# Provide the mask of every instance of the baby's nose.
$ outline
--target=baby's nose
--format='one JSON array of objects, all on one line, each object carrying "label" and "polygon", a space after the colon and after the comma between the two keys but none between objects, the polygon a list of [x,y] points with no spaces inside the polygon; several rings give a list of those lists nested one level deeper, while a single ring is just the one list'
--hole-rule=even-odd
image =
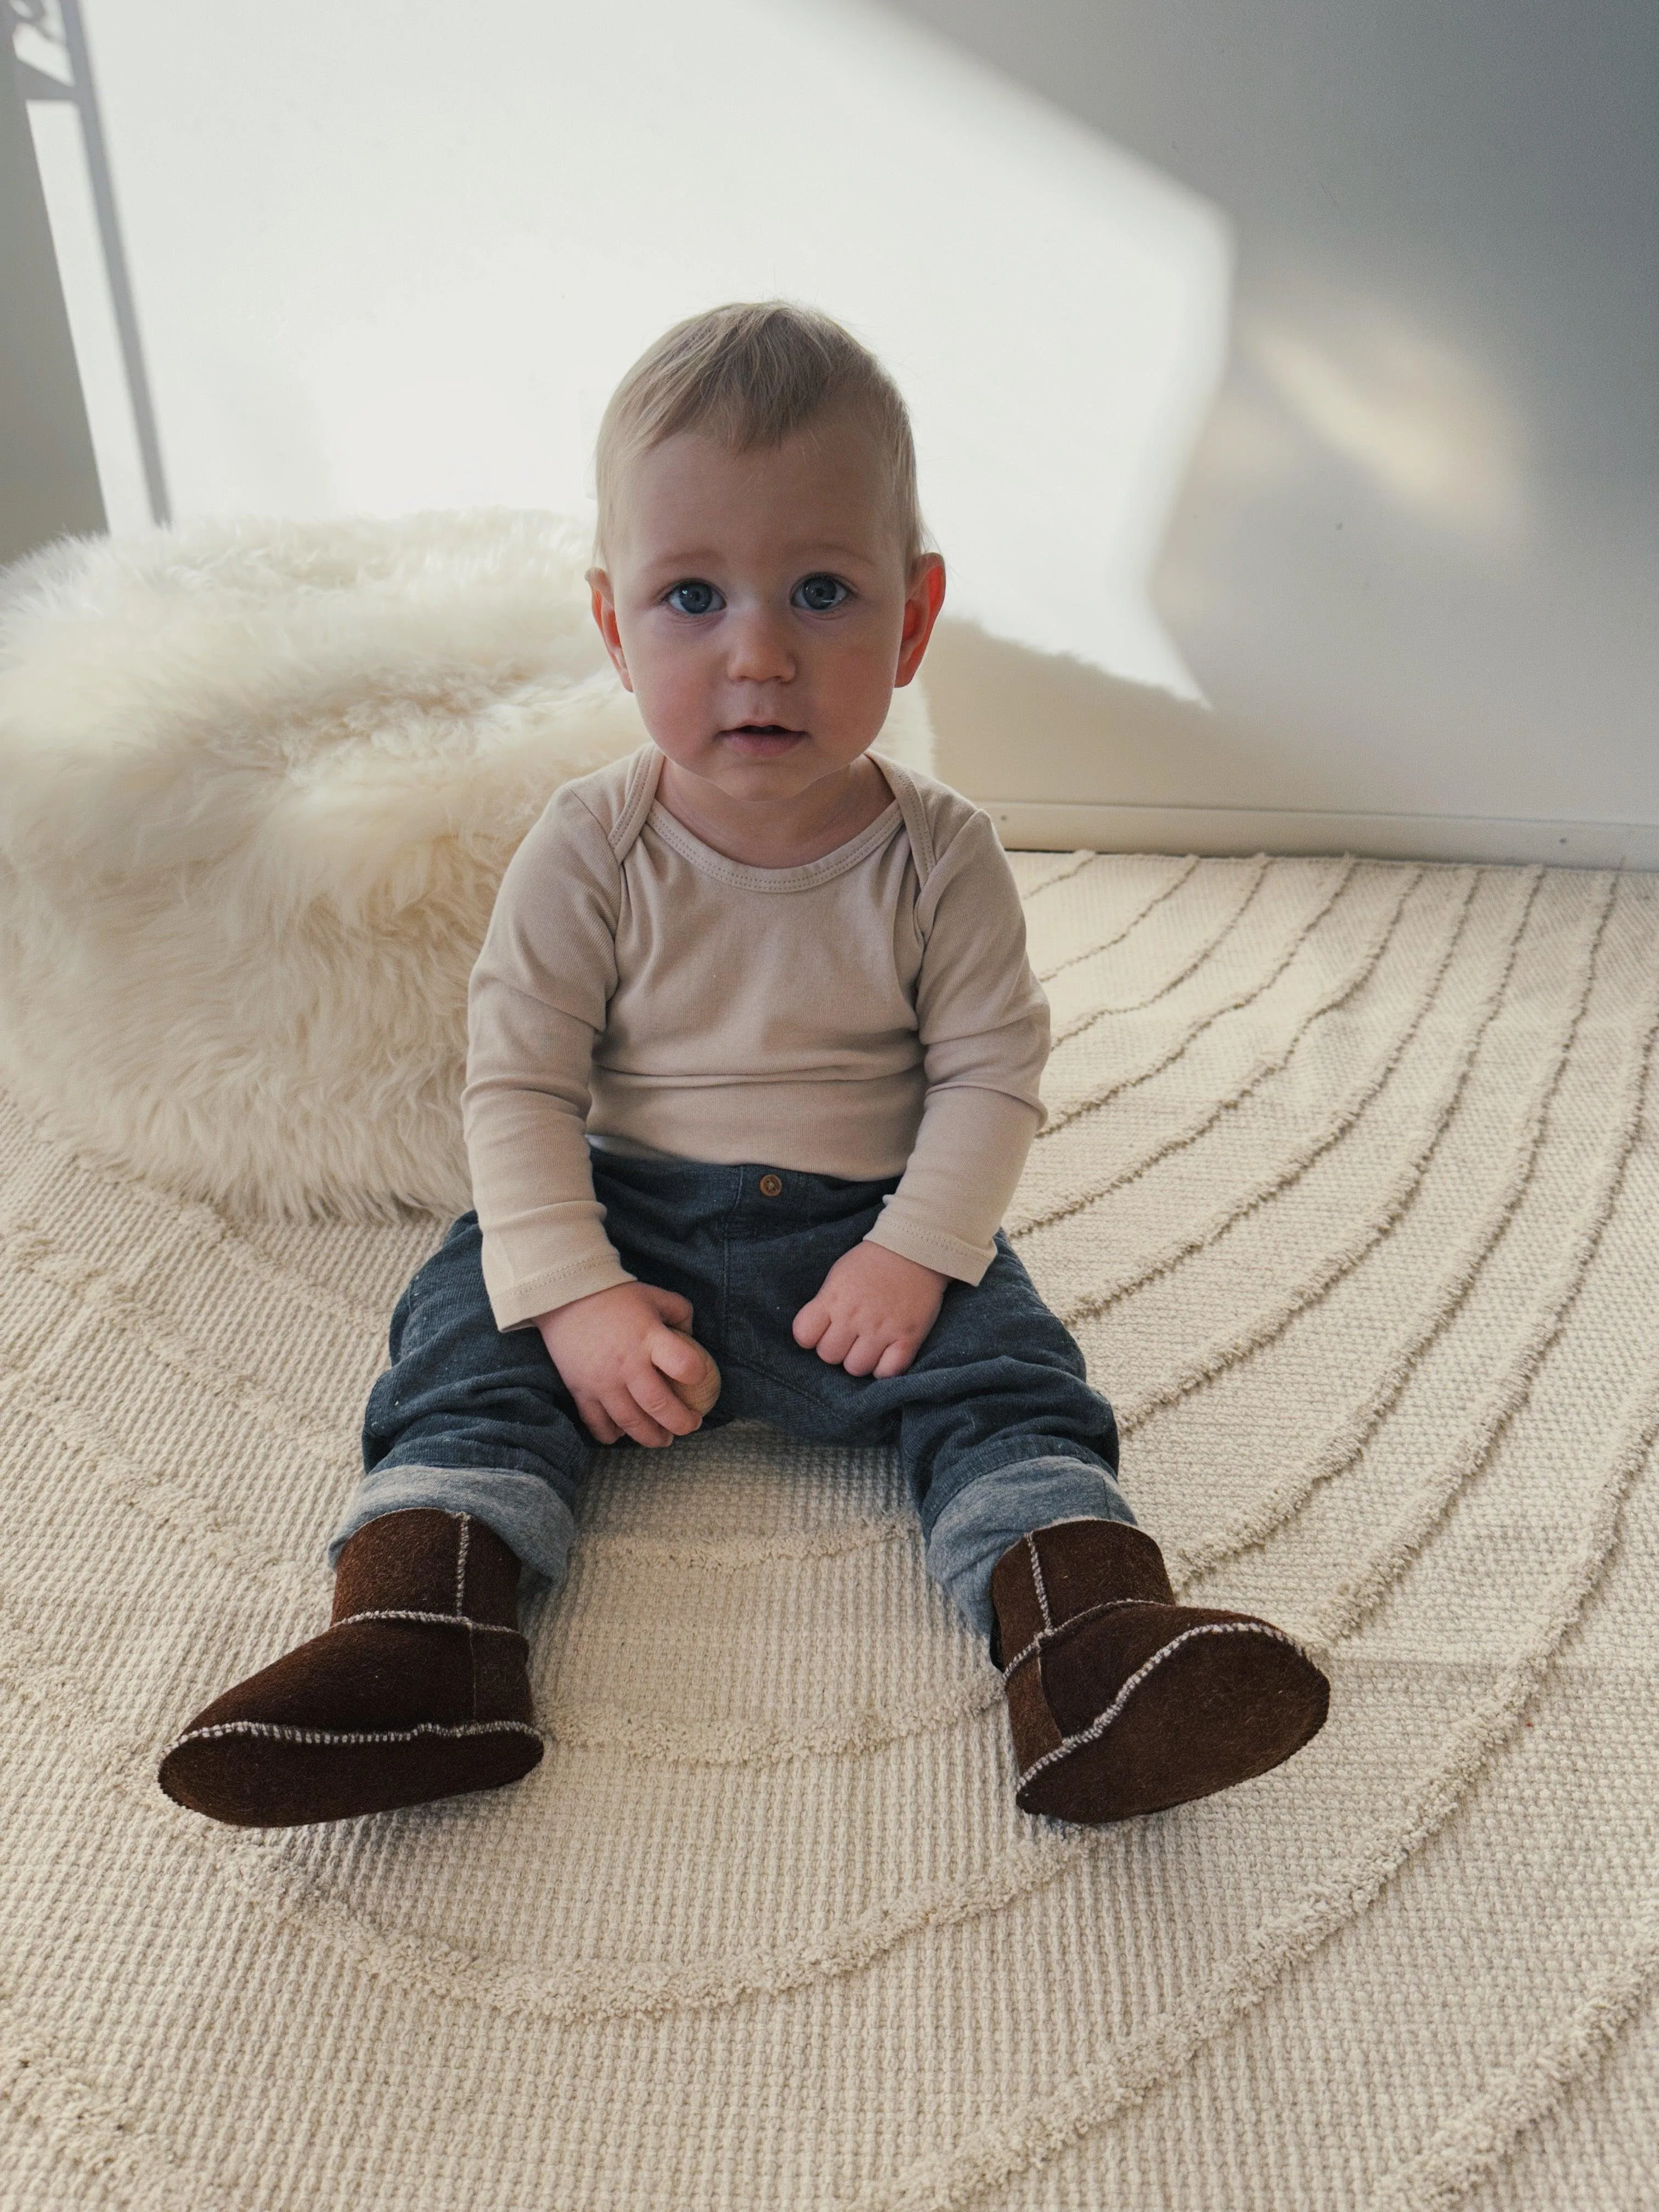
[{"label": "baby's nose", "polygon": [[728,672],[734,679],[752,682],[789,680],[795,672],[793,650],[783,625],[766,613],[758,611],[740,618],[728,628],[729,649]]}]

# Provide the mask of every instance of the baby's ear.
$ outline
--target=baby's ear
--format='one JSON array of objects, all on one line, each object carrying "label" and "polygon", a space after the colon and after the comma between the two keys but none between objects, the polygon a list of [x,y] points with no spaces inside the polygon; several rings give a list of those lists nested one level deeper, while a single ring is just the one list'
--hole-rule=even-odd
[{"label": "baby's ear", "polygon": [[626,689],[632,690],[617,621],[614,592],[607,571],[596,564],[586,571],[586,579],[590,586],[592,611],[607,653]]},{"label": "baby's ear", "polygon": [[896,687],[907,684],[915,678],[945,599],[945,574],[944,560],[936,551],[921,554],[912,569],[907,587],[901,645],[895,679]]}]

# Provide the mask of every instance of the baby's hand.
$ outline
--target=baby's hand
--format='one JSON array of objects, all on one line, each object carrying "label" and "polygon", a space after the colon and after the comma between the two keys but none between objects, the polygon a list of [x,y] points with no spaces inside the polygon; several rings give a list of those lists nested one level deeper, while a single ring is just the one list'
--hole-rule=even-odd
[{"label": "baby's hand", "polygon": [[851,1248],[830,1270],[818,1292],[796,1316],[792,1328],[796,1343],[854,1376],[892,1376],[906,1371],[937,1318],[949,1277],[866,1240]]},{"label": "baby's hand", "polygon": [[613,1285],[538,1317],[536,1327],[586,1427],[600,1444],[614,1444],[624,1433],[641,1445],[661,1446],[697,1429],[718,1393],[718,1373],[709,1355],[689,1335],[693,1308],[683,1297],[641,1282]]}]

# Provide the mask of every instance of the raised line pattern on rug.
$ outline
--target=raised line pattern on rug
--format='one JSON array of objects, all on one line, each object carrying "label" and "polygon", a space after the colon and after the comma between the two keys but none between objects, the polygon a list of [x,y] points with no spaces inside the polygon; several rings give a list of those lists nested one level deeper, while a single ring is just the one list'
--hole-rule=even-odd
[{"label": "raised line pattern on rug", "polygon": [[1331,1722],[1300,1758],[1241,1790],[1115,1830],[1073,1831],[1018,1814],[997,1676],[927,1581],[905,1488],[885,1454],[817,1451],[753,1427],[603,1457],[585,1503],[568,1588],[526,1619],[548,1757],[517,1790],[338,1826],[264,1834],[215,1830],[161,1797],[153,1765],[181,1717],[326,1619],[321,1540],[355,1473],[357,1426],[397,1291],[444,1228],[243,1222],[76,1161],[0,1099],[5,1855],[0,1916],[0,2206],[234,2212],[993,2206],[1012,2212],[1613,2212],[1659,2198],[1659,1890],[1653,1588],[1659,1585],[1659,882],[1644,876],[1353,861],[1014,854],[1054,1017],[1050,1110],[1007,1227],[1121,1413],[1126,1489],[1194,1597],[1267,1615],[1318,1645],[1334,1682]]}]

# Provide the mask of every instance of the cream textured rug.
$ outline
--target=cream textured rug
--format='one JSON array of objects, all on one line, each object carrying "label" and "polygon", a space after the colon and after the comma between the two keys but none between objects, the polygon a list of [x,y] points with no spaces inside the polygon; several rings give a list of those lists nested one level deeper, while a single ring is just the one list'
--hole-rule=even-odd
[{"label": "cream textured rug", "polygon": [[237,1834],[175,1809],[153,1784],[156,1749],[202,1701],[324,1622],[323,1537],[355,1474],[356,1425],[395,1295],[443,1225],[248,1227],[54,1149],[9,1106],[0,1112],[4,1696],[1,2203],[191,2212],[700,2212],[700,2208],[957,2206],[1156,2212],[1481,2207],[1481,2212],[1596,2212],[1659,2202],[1658,1698],[1659,1106],[1650,1076],[1659,1002],[1659,878],[1369,863],[1018,856],[1057,1020],[1050,1109],[1009,1228],[1123,1419],[1126,1487],[1188,1589],[1272,1614],[1326,1655],[1333,1717],[1309,1752],[1246,1789],[1115,1831],[1070,1832],[1018,1815],[997,1679],[925,1581],[904,1495],[882,1456],[812,1453],[756,1429],[607,1459],[589,1497],[571,1587],[530,1625],[550,1754],[516,1792],[326,1830]]}]

